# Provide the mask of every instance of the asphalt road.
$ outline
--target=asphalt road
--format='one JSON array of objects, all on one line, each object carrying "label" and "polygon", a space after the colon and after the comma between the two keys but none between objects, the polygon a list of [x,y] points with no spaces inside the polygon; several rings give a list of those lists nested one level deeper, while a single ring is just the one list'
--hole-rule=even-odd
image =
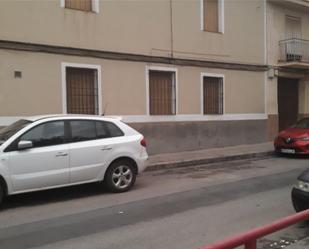
[{"label": "asphalt road", "polygon": [[[274,220],[294,213],[290,199],[290,190],[298,174],[308,167],[308,159],[276,158],[252,161],[239,161],[221,164],[148,172],[138,178],[136,186],[131,192],[120,194],[108,194],[97,184],[14,196],[7,199],[0,214],[0,248],[110,248],[142,249],[149,248],[185,248],[198,248],[204,245],[270,222]],[[293,242],[309,235],[309,225],[301,223],[292,227],[262,239],[259,243],[259,248],[280,248],[282,244]]]}]

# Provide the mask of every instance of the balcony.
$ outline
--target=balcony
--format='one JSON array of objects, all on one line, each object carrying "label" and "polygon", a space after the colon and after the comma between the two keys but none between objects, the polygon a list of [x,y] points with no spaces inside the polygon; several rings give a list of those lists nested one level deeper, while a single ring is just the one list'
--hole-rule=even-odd
[{"label": "balcony", "polygon": [[309,10],[309,1],[307,0],[273,0],[267,0],[272,3],[278,5],[291,9],[299,11],[304,11]]},{"label": "balcony", "polygon": [[294,38],[292,39],[283,40],[279,42],[280,52],[280,56],[279,61],[282,67],[283,66],[296,68],[305,69],[309,69],[309,40],[306,40]]}]

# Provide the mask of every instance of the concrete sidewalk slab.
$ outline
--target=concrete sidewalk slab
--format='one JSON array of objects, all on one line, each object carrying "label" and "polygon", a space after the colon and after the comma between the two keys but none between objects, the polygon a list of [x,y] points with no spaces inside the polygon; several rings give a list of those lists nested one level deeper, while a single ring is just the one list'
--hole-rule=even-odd
[{"label": "concrete sidewalk slab", "polygon": [[267,143],[233,146],[218,148],[209,149],[194,151],[189,151],[177,153],[169,153],[149,156],[148,162],[148,166],[147,171],[170,168],[181,167],[221,162],[235,160],[255,158],[261,158],[273,156],[274,154],[273,142],[267,142]]}]

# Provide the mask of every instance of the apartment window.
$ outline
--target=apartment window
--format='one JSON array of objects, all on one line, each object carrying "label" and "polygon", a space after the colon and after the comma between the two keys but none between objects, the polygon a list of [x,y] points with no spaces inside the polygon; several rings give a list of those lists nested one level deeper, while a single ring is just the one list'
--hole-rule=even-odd
[{"label": "apartment window", "polygon": [[176,115],[176,91],[175,72],[167,71],[162,71],[150,70],[149,73],[149,115]]},{"label": "apartment window", "polygon": [[98,86],[97,73],[98,73],[96,69],[83,68],[73,67],[66,67],[66,93],[67,113],[80,114],[99,114],[98,95]]},{"label": "apartment window", "polygon": [[92,0],[65,0],[65,8],[75,9],[77,10],[88,11],[92,11]]},{"label": "apartment window", "polygon": [[201,0],[202,10],[202,30],[210,32],[219,32],[223,33],[223,28],[224,16],[223,12],[224,8],[223,6],[224,0]]},{"label": "apartment window", "polygon": [[223,114],[223,78],[221,77],[211,77],[205,76],[204,75],[202,85],[203,83],[203,114],[206,115],[219,115]]}]

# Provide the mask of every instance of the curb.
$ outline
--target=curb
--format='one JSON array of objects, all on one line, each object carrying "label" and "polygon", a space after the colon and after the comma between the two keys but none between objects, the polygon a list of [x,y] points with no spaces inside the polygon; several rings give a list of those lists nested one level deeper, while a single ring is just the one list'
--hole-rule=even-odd
[{"label": "curb", "polygon": [[162,162],[150,164],[148,166],[145,171],[152,171],[164,169],[168,169],[185,167],[201,165],[206,164],[210,164],[229,161],[232,161],[248,159],[260,159],[267,158],[275,156],[275,152],[273,151],[269,151],[265,152],[261,152],[244,154],[237,155],[223,156],[211,158],[193,159],[178,161],[166,162]]}]

